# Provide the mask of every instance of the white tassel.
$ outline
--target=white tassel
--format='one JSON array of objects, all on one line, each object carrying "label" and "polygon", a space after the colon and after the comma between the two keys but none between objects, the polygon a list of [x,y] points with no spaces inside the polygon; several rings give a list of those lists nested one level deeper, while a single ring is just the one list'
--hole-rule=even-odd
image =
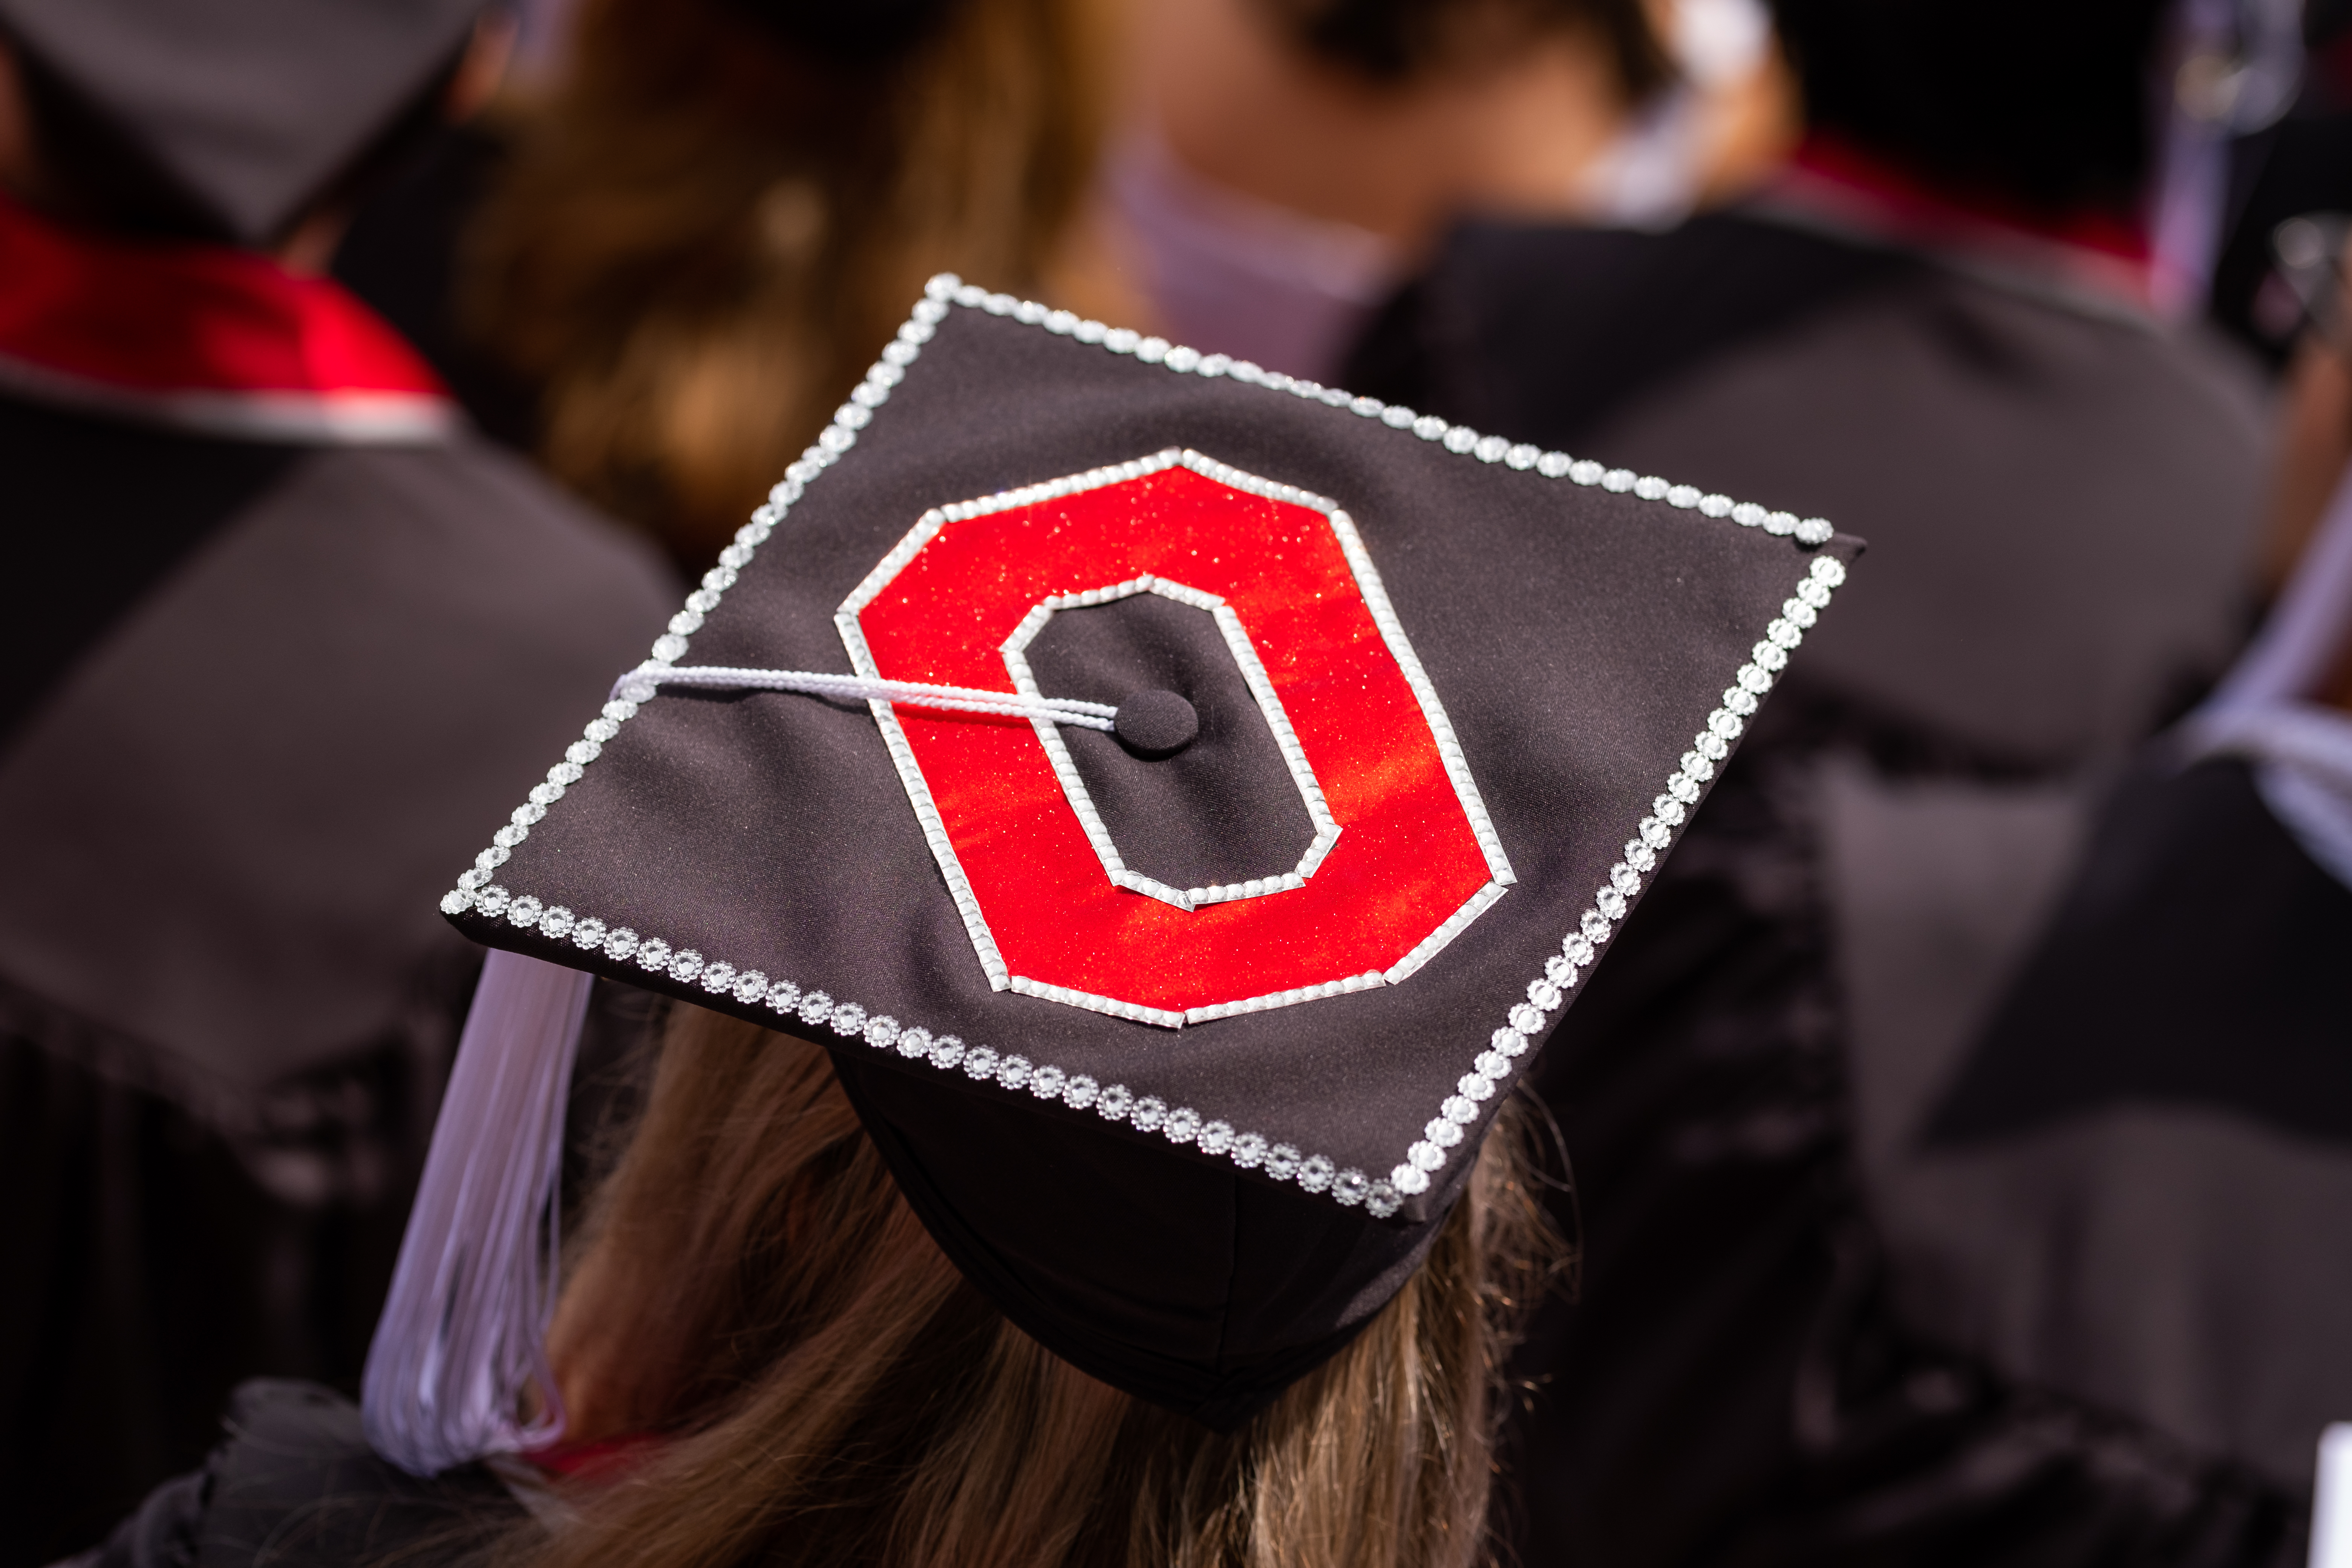
[{"label": "white tassel", "polygon": [[[544,1353],[557,1273],[559,1185],[568,1083],[593,981],[587,973],[495,950],[488,958],[467,1022],[394,1277],[363,1373],[362,1409],[365,1435],[379,1455],[414,1475],[430,1475],[486,1456],[541,1447],[560,1437],[565,1417]],[[539,1411],[527,1424],[520,1417],[521,1395],[535,1384]]]},{"label": "white tassel", "polygon": [[1118,709],[1109,704],[929,683],[902,681],[835,673],[715,667],[669,667],[650,662],[621,677],[611,689],[614,700],[649,701],[660,687],[672,686],[727,690],[772,690],[801,692],[838,699],[902,702],[921,707],[1034,720],[1112,731]]}]

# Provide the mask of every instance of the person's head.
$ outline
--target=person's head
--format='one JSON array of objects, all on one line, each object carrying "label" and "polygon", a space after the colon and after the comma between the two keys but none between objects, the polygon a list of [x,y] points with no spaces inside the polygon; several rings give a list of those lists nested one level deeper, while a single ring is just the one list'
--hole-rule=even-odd
[{"label": "person's head", "polygon": [[273,252],[307,270],[323,269],[350,210],[414,153],[440,124],[470,114],[496,86],[513,31],[485,0],[436,0],[375,10],[358,21],[314,0],[187,5],[133,0],[61,5],[53,0],[0,2],[0,190],[86,228],[146,238],[226,243]]},{"label": "person's head", "polygon": [[522,125],[510,174],[480,229],[472,315],[492,350],[543,388],[543,457],[559,478],[607,508],[653,529],[699,571],[850,388],[928,275],[948,267],[1022,288],[1047,280],[1088,181],[1100,117],[1094,0],[954,0],[875,7],[866,26],[839,22],[866,9],[765,0],[584,0],[565,70],[544,110]]},{"label": "person's head", "polygon": [[1432,1568],[1478,1562],[1491,1481],[1502,1362],[1518,1315],[1558,1269],[1560,1253],[1530,1189],[1525,1127],[1510,1113],[1496,1122],[1464,1195],[1422,1265],[1351,1342],[1230,1434],[1220,1434],[1087,1377],[1014,1327],[946,1259],[904,1198],[818,1047],[689,1007],[675,1016],[640,1127],[600,1197],[558,1315],[550,1350],[578,1438],[656,1433],[663,1439],[625,1479],[582,1486],[577,1525],[511,1543],[518,1561],[611,1564],[1106,1565],[1348,1564],[1352,1568]]},{"label": "person's head", "polygon": [[2149,85],[2166,6],[2154,0],[1770,0],[1780,38],[1800,81],[1809,129],[1848,142],[1954,192],[2046,213],[2087,209],[2136,217],[2151,169],[2154,120]]}]

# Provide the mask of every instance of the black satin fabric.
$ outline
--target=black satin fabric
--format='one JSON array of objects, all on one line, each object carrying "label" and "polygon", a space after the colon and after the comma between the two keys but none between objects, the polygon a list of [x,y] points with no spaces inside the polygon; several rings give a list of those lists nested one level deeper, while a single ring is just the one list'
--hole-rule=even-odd
[{"label": "black satin fabric", "polygon": [[302,0],[187,0],[162,8],[139,0],[0,0],[0,18],[47,139],[43,154],[63,169],[62,187],[102,206],[110,226],[265,247],[278,243],[306,206],[384,147],[380,138],[402,144],[437,117],[430,100],[435,76],[454,68],[487,0],[404,0],[397,5],[325,8]]},{"label": "black satin fabric", "polygon": [[2153,756],[2108,805],[2085,862],[2047,934],[1937,1106],[1926,1131],[1931,1145],[1982,1145],[2119,1104],[2202,1106],[2229,1111],[2294,1138],[2352,1146],[2352,890],[2313,862],[2263,805],[2247,763],[2222,758],[2182,769]]},{"label": "black satin fabric", "polygon": [[2352,1290],[2352,1255],[2336,1244],[2352,1195],[2352,896],[2273,812],[2265,765],[2226,755],[2186,764],[2177,745],[2159,742],[2112,791],[2039,934],[1920,1098],[1909,1154],[1886,1171],[1898,1255],[1907,1248],[1906,1307],[1916,1320],[1987,1347],[2019,1373],[2136,1413],[2209,1451],[2234,1456],[2284,1489],[2311,1488],[2318,1434],[2352,1405],[2352,1350],[2341,1331],[2339,1305]]},{"label": "black satin fabric", "polygon": [[1358,390],[1527,439],[1832,518],[1873,542],[1852,600],[1825,618],[1540,1062],[1533,1086],[1559,1123],[1577,1179],[1557,1210],[1585,1239],[1580,1300],[1548,1303],[1514,1367],[1523,1384],[1501,1526],[1521,1562],[1604,1568],[1819,1568],[1822,1565],[2275,1565],[2300,1563],[2305,1499],[2234,1460],[2018,1376],[1913,1326],[1863,1172],[1834,908],[1820,831],[1819,762],[1844,756],[1891,778],[2025,786],[2117,763],[2231,656],[2263,445],[2254,403],[2210,353],[2111,307],[1748,213],[1721,213],[1657,235],[1474,223],[1454,233],[1362,343],[1348,374]]},{"label": "black satin fabric", "polygon": [[2303,1561],[2303,1499],[2140,1423],[2020,1382],[1913,1329],[1898,1309],[1888,1258],[1856,1169],[1851,1092],[1832,967],[1832,931],[1805,823],[1802,773],[1775,765],[1769,731],[1724,781],[1551,1046],[1535,1088],[1559,1120],[1573,1161],[1584,1249],[1581,1300],[1548,1303],[1513,1367],[1524,1388],[1500,1524],[1525,1563],[1612,1568],[2294,1568]]},{"label": "black satin fabric", "polygon": [[229,1399],[220,1437],[201,1467],[159,1486],[102,1542],[57,1568],[338,1568],[386,1562],[427,1568],[477,1562],[485,1542],[526,1525],[525,1506],[482,1464],[464,1466],[425,1480],[412,1477],[377,1457],[367,1445],[355,1405],[316,1384],[272,1378],[244,1383]]},{"label": "black satin fabric", "polygon": [[1708,214],[1664,234],[1477,222],[1461,227],[1375,328],[1347,371],[1351,388],[1543,446],[1830,521],[1871,542],[1863,584],[1809,636],[1792,675],[1934,740],[2044,773],[2118,763],[2234,657],[2252,598],[2247,579],[2269,439],[2261,395],[2245,366],[2192,328],[2165,329],[2122,300],[2090,295],[2064,279],[1889,247],[1786,222],[1764,209]]},{"label": "black satin fabric", "polygon": [[1091,1376],[1228,1433],[1353,1339],[1412,1275],[1437,1237],[1434,1223],[1399,1227],[1320,1198],[1198,1163],[1158,1158],[1112,1131],[1076,1121],[1040,1137],[1030,1113],[990,1100],[941,1094],[916,1078],[836,1050],[835,1070],[908,1201],[948,1257],[1018,1326]]},{"label": "black satin fabric", "polygon": [[1740,348],[1800,326],[1866,291],[1918,281],[1929,270],[1919,258],[1884,248],[1837,243],[1802,229],[1708,213],[1667,233],[1469,223],[1448,236],[1434,267],[1397,292],[1349,355],[1345,379],[1351,390],[1407,402],[1455,419],[1597,457],[1590,437],[1614,414]]},{"label": "black satin fabric", "polygon": [[[356,1384],[480,954],[440,921],[433,901],[674,609],[674,589],[648,551],[556,497],[513,460],[476,443],[363,450],[212,440],[0,396],[0,575],[19,600],[0,631],[0,1185],[22,1197],[0,1214],[0,1565],[26,1568],[92,1542],[159,1479],[197,1462],[215,1436],[221,1403],[238,1378],[269,1373]],[[601,1018],[591,1057],[615,1059],[644,1016]]]},{"label": "black satin fabric", "polygon": [[0,755],[5,755],[20,728],[86,652],[205,541],[282,479],[303,448],[277,443],[220,441],[188,433],[100,420],[21,400],[0,396],[0,450],[14,458],[5,479],[10,523],[0,555],[10,581],[21,585],[0,626]]}]

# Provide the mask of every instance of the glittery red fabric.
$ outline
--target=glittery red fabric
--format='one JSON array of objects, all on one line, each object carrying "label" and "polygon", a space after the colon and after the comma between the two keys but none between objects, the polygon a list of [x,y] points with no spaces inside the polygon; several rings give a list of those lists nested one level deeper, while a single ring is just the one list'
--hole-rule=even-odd
[{"label": "glittery red fabric", "polygon": [[224,245],[142,241],[79,233],[0,197],[0,359],[105,388],[133,394],[184,393],[401,395],[438,401],[447,396],[437,376],[403,338],[356,297],[330,279],[296,275],[266,256]]},{"label": "glittery red fabric", "polygon": [[1307,507],[1268,500],[1178,467],[1109,487],[944,524],[858,617],[883,677],[1012,690],[1002,645],[1042,599],[1118,584],[1147,574],[1223,598],[1241,619],[1342,831],[1305,887],[1187,910],[1111,884],[1028,723],[900,709],[900,721],[993,938],[1014,975],[1174,1012],[1338,981],[1394,965],[1489,881],[1489,869],[1405,673],[1380,633],[1328,517]]}]

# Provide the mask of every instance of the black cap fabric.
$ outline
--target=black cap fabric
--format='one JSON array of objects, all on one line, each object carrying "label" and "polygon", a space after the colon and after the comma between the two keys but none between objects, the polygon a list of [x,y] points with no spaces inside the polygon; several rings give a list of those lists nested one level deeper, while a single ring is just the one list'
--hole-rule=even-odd
[{"label": "black cap fabric", "polygon": [[229,238],[248,246],[267,243],[397,119],[436,71],[451,63],[488,0],[0,0],[0,27]]},{"label": "black cap fabric", "polygon": [[931,1234],[1016,1322],[1080,1367],[1140,1396],[1230,1426],[1342,1344],[1400,1287],[1458,1193],[1482,1131],[1640,892],[1859,546],[1827,526],[1521,446],[943,279],[674,621],[646,670],[814,671],[1065,701],[1124,714],[1144,692],[1181,697],[1196,731],[1171,750],[1130,745],[1118,729],[775,690],[626,683],[443,904],[476,940],[620,977],[827,1043],[851,1095]]}]

